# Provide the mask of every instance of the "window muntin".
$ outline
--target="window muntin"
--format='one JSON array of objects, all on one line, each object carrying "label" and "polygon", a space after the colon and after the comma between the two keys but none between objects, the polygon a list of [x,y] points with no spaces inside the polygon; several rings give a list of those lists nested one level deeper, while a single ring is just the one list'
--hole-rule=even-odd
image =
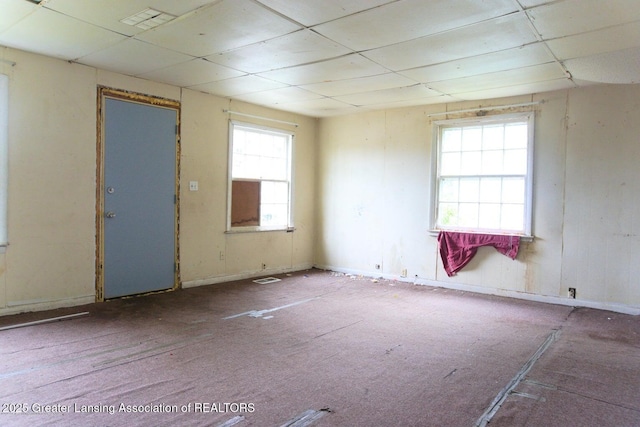
[{"label": "window muntin", "polygon": [[[293,135],[283,131],[246,124],[231,122],[231,135],[230,184],[231,188],[229,209],[228,230],[263,230],[286,229],[291,226],[291,152]],[[242,181],[245,185],[234,185]]]},{"label": "window muntin", "polygon": [[436,141],[433,215],[432,224],[434,229],[441,230],[531,235],[531,166],[533,147],[533,113],[468,119],[438,121],[435,125]]}]

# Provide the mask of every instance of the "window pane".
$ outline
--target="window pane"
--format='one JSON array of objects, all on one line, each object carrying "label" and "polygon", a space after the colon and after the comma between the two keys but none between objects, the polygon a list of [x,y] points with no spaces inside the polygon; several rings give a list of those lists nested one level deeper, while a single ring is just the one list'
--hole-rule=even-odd
[{"label": "window pane", "polygon": [[452,128],[450,129],[444,129],[442,133],[442,142],[441,146],[442,152],[460,151],[461,143],[461,135],[462,133],[460,128]]},{"label": "window pane", "polygon": [[472,178],[470,179],[460,179],[459,202],[479,202],[479,178]]},{"label": "window pane", "polygon": [[282,226],[286,226],[288,222],[287,217],[287,204],[261,204],[261,214],[260,225],[269,227]]},{"label": "window pane", "polygon": [[524,229],[524,205],[502,205],[501,222],[501,228],[505,230],[514,230],[518,231]]},{"label": "window pane", "polygon": [[479,209],[479,227],[485,229],[500,229],[500,224],[501,204],[480,204]]},{"label": "window pane", "polygon": [[461,152],[461,175],[476,175],[480,174],[481,170],[482,162],[481,151],[471,151],[467,152]]},{"label": "window pane", "polygon": [[457,202],[458,198],[458,192],[459,178],[444,178],[440,180],[439,196],[439,200],[443,202]]},{"label": "window pane", "polygon": [[502,185],[502,203],[513,203],[524,204],[525,198],[525,189],[524,178],[504,178]]},{"label": "window pane", "polygon": [[482,146],[483,150],[491,150],[502,149],[503,147],[504,125],[496,125],[494,126],[485,126],[483,129],[483,139]]},{"label": "window pane", "polygon": [[478,204],[474,203],[461,203],[459,210],[459,225],[463,227],[473,228],[478,227]]},{"label": "window pane", "polygon": [[528,127],[526,123],[517,123],[515,124],[509,124],[505,126],[505,132],[506,148],[526,148],[528,139]]},{"label": "window pane", "polygon": [[482,127],[467,127],[463,128],[461,150],[464,151],[472,151],[481,149],[482,137]]},{"label": "window pane", "polygon": [[527,170],[527,149],[518,149],[516,150],[505,150],[504,155],[504,173],[509,174],[526,174]]},{"label": "window pane", "polygon": [[482,174],[489,175],[494,175],[503,173],[503,150],[492,150],[490,151],[484,151],[482,154],[482,165],[481,170]]},{"label": "window pane", "polygon": [[263,181],[261,187],[261,197],[262,203],[287,203],[288,199],[289,192],[288,187],[289,187],[287,182],[279,182]]},{"label": "window pane", "polygon": [[440,174],[443,175],[455,175],[460,173],[460,155],[459,151],[454,153],[442,153],[441,167]]},{"label": "window pane", "polygon": [[480,194],[479,198],[480,202],[487,203],[500,203],[502,199],[502,178],[482,178],[480,181]]},{"label": "window pane", "polygon": [[438,209],[438,224],[445,226],[454,226],[458,224],[458,203],[440,203]]}]

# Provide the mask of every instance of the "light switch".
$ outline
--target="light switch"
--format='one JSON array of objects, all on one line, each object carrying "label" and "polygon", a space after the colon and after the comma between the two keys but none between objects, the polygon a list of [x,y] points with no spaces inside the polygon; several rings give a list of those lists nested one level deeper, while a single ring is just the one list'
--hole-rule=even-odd
[{"label": "light switch", "polygon": [[198,181],[190,181],[189,184],[189,190],[192,191],[198,191]]}]

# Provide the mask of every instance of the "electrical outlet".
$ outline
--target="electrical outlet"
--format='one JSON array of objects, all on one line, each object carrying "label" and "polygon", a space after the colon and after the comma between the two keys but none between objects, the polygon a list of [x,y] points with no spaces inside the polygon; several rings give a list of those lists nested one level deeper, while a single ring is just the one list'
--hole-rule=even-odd
[{"label": "electrical outlet", "polygon": [[402,269],[401,273],[401,277],[407,277],[407,269]]},{"label": "electrical outlet", "polygon": [[569,288],[568,291],[568,296],[573,299],[577,298],[576,297],[576,288]]},{"label": "electrical outlet", "polygon": [[380,270],[381,269],[381,265],[379,264],[375,264],[375,268],[376,270]]},{"label": "electrical outlet", "polygon": [[264,263],[262,263],[262,270],[265,270],[266,268],[266,264]]},{"label": "electrical outlet", "polygon": [[225,256],[224,251],[220,251],[219,254],[219,258],[220,260],[224,260],[225,258]]}]

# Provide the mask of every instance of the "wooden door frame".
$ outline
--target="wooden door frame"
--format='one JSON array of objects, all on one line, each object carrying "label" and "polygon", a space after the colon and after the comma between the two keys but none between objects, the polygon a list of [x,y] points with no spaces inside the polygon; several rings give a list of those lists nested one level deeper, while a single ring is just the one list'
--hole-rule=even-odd
[{"label": "wooden door frame", "polygon": [[95,270],[96,280],[95,284],[96,302],[104,301],[104,185],[104,145],[105,99],[111,98],[153,106],[157,106],[176,110],[176,122],[175,189],[175,219],[174,223],[175,247],[174,252],[175,256],[174,283],[170,291],[180,288],[179,226],[180,186],[180,163],[181,141],[180,134],[181,124],[180,119],[181,105],[179,101],[102,86],[98,86],[97,95],[97,141],[96,146],[97,154],[96,177],[96,263]]}]

